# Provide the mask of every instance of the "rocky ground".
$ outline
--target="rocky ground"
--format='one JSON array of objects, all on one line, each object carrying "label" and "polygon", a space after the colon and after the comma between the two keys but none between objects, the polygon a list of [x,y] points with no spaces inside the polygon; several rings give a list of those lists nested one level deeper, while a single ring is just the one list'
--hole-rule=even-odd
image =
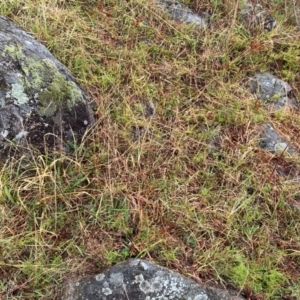
[{"label": "rocky ground", "polygon": [[[1,57],[0,91],[2,116],[0,142],[2,165],[0,176],[0,287],[0,297],[8,299],[237,299],[299,299],[300,206],[299,187],[299,54],[298,9],[296,4],[273,1],[250,2],[188,1],[180,2],[168,0],[146,1],[61,1],[51,0],[40,4],[29,1],[0,4],[1,14],[13,20],[0,19]],[[26,157],[26,166],[20,162]],[[25,31],[14,24],[19,23]]]}]

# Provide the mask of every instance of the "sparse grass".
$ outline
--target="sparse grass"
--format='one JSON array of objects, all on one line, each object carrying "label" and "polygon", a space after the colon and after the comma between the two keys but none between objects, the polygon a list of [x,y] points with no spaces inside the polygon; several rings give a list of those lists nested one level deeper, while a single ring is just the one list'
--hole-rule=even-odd
[{"label": "sparse grass", "polygon": [[[211,7],[214,14],[212,27],[204,32],[171,21],[146,0],[116,1],[42,0],[12,0],[0,2],[0,12],[24,27],[47,46],[54,55],[65,64],[98,104],[98,123],[72,157],[37,157],[28,170],[22,170],[19,162],[3,165],[0,175],[0,299],[59,299],[59,286],[69,276],[81,273],[92,273],[130,257],[150,259],[200,281],[217,281],[221,284],[229,283],[252,294],[252,299],[300,299],[300,214],[295,205],[300,206],[299,184],[287,176],[281,176],[274,171],[280,165],[288,174],[299,168],[299,157],[275,157],[257,147],[258,127],[263,121],[273,122],[290,139],[294,147],[300,151],[300,120],[298,112],[289,111],[267,112],[246,88],[246,77],[255,71],[269,71],[293,85],[299,100],[299,33],[290,14],[292,7],[286,6],[287,1],[267,1],[266,3],[280,21],[278,27],[270,33],[258,32],[252,35],[237,21],[233,23],[235,1],[229,1],[228,6],[222,5],[223,1],[183,1],[192,8]],[[149,102],[155,104],[155,116],[145,118],[145,108]]]}]

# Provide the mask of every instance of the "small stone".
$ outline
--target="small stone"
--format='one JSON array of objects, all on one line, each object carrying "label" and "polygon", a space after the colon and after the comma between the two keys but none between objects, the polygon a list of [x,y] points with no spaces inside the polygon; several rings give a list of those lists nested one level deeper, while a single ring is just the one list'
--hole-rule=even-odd
[{"label": "small stone", "polygon": [[271,152],[272,153],[280,154],[284,152],[292,155],[293,154],[297,154],[297,151],[290,146],[276,131],[271,124],[263,124],[261,133],[260,134],[260,140],[259,145],[261,148]]},{"label": "small stone", "polygon": [[147,101],[145,105],[145,116],[148,118],[153,117],[155,114],[155,107],[153,102],[151,101]]},{"label": "small stone", "polygon": [[243,19],[244,22],[249,29],[253,29],[257,27],[263,27],[263,29],[267,31],[271,31],[276,25],[276,21],[274,18],[267,9],[264,8],[261,4],[257,3],[246,3],[244,7],[241,10],[241,15]]},{"label": "small stone", "polygon": [[299,106],[296,100],[289,96],[292,90],[290,85],[284,81],[276,77],[269,73],[262,73],[258,72],[250,76],[250,91],[258,96],[259,100],[261,100],[265,106],[265,107],[269,108],[280,109],[285,106],[289,106],[291,108],[298,108]]}]

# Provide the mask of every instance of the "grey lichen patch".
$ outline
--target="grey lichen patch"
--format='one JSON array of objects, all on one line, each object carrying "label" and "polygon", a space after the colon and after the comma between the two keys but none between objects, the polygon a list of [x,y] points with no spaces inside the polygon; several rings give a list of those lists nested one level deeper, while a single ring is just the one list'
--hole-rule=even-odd
[{"label": "grey lichen patch", "polygon": [[152,286],[153,290],[157,292],[161,291],[163,287],[161,283],[159,278],[155,278],[153,282],[152,281]]},{"label": "grey lichen patch", "polygon": [[19,132],[15,137],[14,140],[16,141],[21,139],[22,138],[27,136],[28,135],[28,131],[23,131]]},{"label": "grey lichen patch", "polygon": [[145,271],[146,270],[148,269],[148,265],[146,263],[142,262],[141,261],[141,265]]},{"label": "grey lichen patch", "polygon": [[[153,298],[150,296],[148,296],[144,299],[147,300],[155,300],[153,299],[158,300],[169,300],[169,298],[167,297],[161,296]],[[192,299],[187,299],[190,300]]]},{"label": "grey lichen patch", "polygon": [[122,273],[114,273],[110,275],[110,281],[113,285],[117,286],[121,286],[123,285],[124,277]]},{"label": "grey lichen patch", "polygon": [[4,130],[0,133],[3,138],[6,138],[8,135],[10,133],[6,130]]},{"label": "grey lichen patch", "polygon": [[139,284],[139,287],[141,291],[145,293],[145,294],[150,293],[153,291],[151,286],[149,282],[145,280],[144,279],[143,275],[141,274],[142,275],[138,275],[134,278],[136,278],[136,282],[140,283]]},{"label": "grey lichen patch", "polygon": [[204,294],[201,294],[197,295],[194,299],[188,298],[191,300],[208,300],[209,299],[207,295],[203,293]]},{"label": "grey lichen patch", "polygon": [[107,296],[112,294],[112,290],[108,288],[103,288],[102,290],[103,294]]},{"label": "grey lichen patch", "polygon": [[[26,93],[23,85],[19,83],[13,83],[11,89],[10,94],[14,99],[14,104],[19,106],[20,105],[28,103],[29,99]],[[8,95],[9,97],[9,92]]]},{"label": "grey lichen patch", "polygon": [[135,276],[136,283],[137,282],[139,283],[139,287],[143,293],[144,292],[145,294],[150,293],[155,293],[159,292],[163,289],[163,285],[161,284],[161,280],[162,281],[160,277],[155,277],[151,280],[150,281],[144,280],[144,278],[142,274]]},{"label": "grey lichen patch", "polygon": [[130,267],[135,267],[139,265],[142,261],[143,260],[137,259],[132,259],[134,260],[129,260],[128,262]]},{"label": "grey lichen patch", "polygon": [[105,276],[102,272],[101,274],[97,274],[95,277],[96,281],[102,281],[105,277]]}]

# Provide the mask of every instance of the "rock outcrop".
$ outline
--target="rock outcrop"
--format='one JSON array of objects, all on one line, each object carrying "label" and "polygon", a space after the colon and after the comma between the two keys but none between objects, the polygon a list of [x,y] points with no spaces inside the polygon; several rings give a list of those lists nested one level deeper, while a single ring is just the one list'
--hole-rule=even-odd
[{"label": "rock outcrop", "polygon": [[86,130],[94,121],[88,102],[88,97],[76,82],[65,66],[55,59],[47,49],[22,29],[4,17],[0,17],[0,64],[1,68],[0,75],[0,157],[3,162],[12,157],[29,156],[36,149],[42,152],[56,150],[70,151],[74,144],[79,142]]},{"label": "rock outcrop", "polygon": [[86,278],[82,280],[70,281],[66,286],[65,294],[62,297],[63,300],[94,300],[98,299],[107,300],[111,300],[115,299],[122,300],[133,300],[168,299],[179,300],[183,299],[188,300],[240,300],[244,299],[235,292],[204,286],[176,273],[145,260],[135,259],[128,260],[116,265],[103,272],[96,275],[90,278]]}]

